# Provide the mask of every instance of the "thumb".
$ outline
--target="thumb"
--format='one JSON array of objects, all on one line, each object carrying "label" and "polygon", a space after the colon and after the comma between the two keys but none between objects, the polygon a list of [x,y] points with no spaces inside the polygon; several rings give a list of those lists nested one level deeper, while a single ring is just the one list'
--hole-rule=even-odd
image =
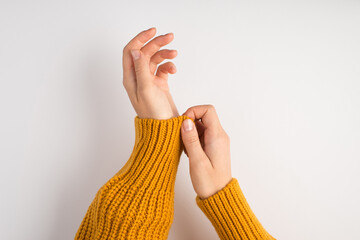
[{"label": "thumb", "polygon": [[205,154],[203,150],[199,139],[197,130],[194,123],[191,119],[185,119],[182,124],[181,129],[181,134],[184,145],[189,159],[201,159],[203,158]]},{"label": "thumb", "polygon": [[137,49],[134,49],[130,51],[133,59],[134,64],[134,68],[136,75],[137,82],[139,85],[139,87],[141,87],[146,85],[148,80],[148,76],[150,72],[149,62],[147,58],[145,57],[141,51]]}]

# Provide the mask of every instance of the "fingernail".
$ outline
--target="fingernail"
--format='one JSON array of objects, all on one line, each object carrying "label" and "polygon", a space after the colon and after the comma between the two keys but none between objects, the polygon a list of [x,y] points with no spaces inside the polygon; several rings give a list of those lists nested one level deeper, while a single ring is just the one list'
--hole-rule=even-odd
[{"label": "fingernail", "polygon": [[132,49],[134,50],[131,50],[131,55],[132,53],[133,60],[136,60],[140,58],[140,51],[136,49]]},{"label": "fingernail", "polygon": [[185,119],[184,122],[184,130],[187,131],[191,131],[193,128],[193,124],[192,120],[188,119]]}]

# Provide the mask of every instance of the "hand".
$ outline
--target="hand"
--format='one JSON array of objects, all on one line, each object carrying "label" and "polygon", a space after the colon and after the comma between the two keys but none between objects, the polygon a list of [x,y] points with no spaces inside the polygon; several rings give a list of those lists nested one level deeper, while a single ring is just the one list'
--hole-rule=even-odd
[{"label": "hand", "polygon": [[[172,74],[176,73],[176,67],[172,62],[168,62],[158,65],[166,59],[174,59],[177,55],[177,50],[158,50],[162,47],[170,43],[175,36],[171,33],[159,36],[149,41],[156,33],[155,27],[141,32],[130,41],[125,47],[123,51],[123,84],[127,92],[131,102],[139,118],[167,119],[179,116],[177,109],[170,94],[168,84],[168,73]],[[147,41],[148,43],[144,45]]]},{"label": "hand", "polygon": [[181,131],[182,138],[186,151],[186,153],[189,158],[190,175],[194,189],[198,196],[202,199],[210,197],[223,188],[232,180],[230,152],[230,140],[220,123],[215,108],[211,105],[202,105],[189,108],[183,115],[185,115],[195,120],[195,126],[193,121],[189,119],[184,120],[182,124]]}]

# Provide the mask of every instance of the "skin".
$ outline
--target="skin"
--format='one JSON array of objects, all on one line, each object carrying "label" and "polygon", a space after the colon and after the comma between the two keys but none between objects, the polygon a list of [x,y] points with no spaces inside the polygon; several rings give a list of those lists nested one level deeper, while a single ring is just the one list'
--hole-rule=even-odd
[{"label": "skin", "polygon": [[[169,90],[168,81],[168,74],[172,74],[176,73],[176,68],[173,62],[168,62],[161,64],[164,60],[176,58],[177,54],[177,50],[159,49],[170,43],[174,38],[174,34],[170,33],[158,36],[154,38],[156,31],[155,27],[141,32],[132,39],[125,47],[123,51],[123,84],[127,92],[131,102],[139,118],[168,119],[179,116],[179,114]],[[198,196],[202,199],[208,198],[226,186],[232,179],[230,159],[230,141],[229,137],[224,130],[221,125],[214,106],[210,105],[200,105],[191,107],[183,114],[191,118],[184,120],[181,129],[181,134],[185,148],[185,152],[189,158],[190,175],[194,189]]]},{"label": "skin", "polygon": [[214,106],[210,105],[200,105],[191,107],[183,114],[195,120],[195,125],[192,120],[188,119],[184,120],[181,129],[182,140],[185,146],[187,156],[189,157],[189,164],[191,180],[195,191],[200,198],[201,199],[206,199],[222,189],[232,180],[230,150],[230,139],[222,127]]},{"label": "skin", "polygon": [[[177,50],[160,50],[160,48],[170,43],[175,36],[171,33],[155,37],[152,41],[148,41],[155,36],[156,31],[155,27],[141,32],[130,41],[125,47],[123,51],[123,84],[127,92],[131,102],[137,114],[141,118],[167,119],[179,116],[178,111],[174,103],[168,87],[168,73],[172,74],[176,73],[176,68],[173,62],[168,62],[161,64],[164,60],[176,58],[177,54]],[[138,58],[132,58],[133,53]]]}]

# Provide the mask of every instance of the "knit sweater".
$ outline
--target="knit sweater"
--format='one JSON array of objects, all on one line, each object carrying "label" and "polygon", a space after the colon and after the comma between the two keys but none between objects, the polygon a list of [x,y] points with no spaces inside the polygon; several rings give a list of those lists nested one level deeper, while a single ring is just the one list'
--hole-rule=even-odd
[{"label": "knit sweater", "polygon": [[[176,175],[180,157],[184,147],[181,140],[180,131],[182,122],[188,116],[180,116],[165,120],[143,119],[136,116],[134,120],[135,124],[135,144],[130,157],[124,166],[98,190],[83,219],[75,237],[76,240],[135,239],[167,239],[174,215],[174,191]],[[236,179],[234,177],[223,189],[206,199],[201,199],[196,195],[196,203],[211,222],[221,239],[274,239],[266,232],[249,207]]]}]

